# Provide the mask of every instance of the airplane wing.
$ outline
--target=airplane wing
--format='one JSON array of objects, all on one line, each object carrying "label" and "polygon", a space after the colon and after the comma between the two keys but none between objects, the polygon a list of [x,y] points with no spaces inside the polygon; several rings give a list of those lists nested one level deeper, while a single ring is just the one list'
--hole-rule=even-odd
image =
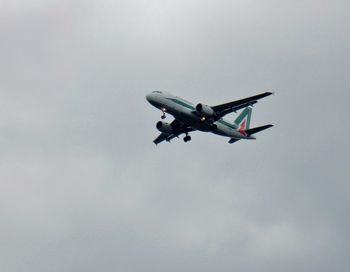
[{"label": "airplane wing", "polygon": [[156,145],[164,141],[170,141],[174,138],[177,137],[183,133],[186,133],[194,131],[194,129],[183,123],[175,119],[170,125],[173,127],[173,133],[170,134],[162,133],[153,141]]},{"label": "airplane wing", "polygon": [[251,106],[258,102],[259,99],[263,98],[272,94],[274,94],[270,92],[266,92],[261,94],[250,97],[235,101],[215,106],[211,107],[215,112],[216,114],[216,118],[217,120],[228,114],[249,106]]}]

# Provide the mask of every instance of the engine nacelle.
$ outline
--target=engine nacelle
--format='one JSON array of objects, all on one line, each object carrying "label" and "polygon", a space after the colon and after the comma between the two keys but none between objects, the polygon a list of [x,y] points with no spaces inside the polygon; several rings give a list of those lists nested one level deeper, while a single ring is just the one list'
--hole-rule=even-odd
[{"label": "engine nacelle", "polygon": [[213,109],[209,106],[201,104],[198,104],[196,107],[196,111],[201,115],[208,118],[213,117],[215,113]]},{"label": "engine nacelle", "polygon": [[169,124],[165,122],[160,121],[158,122],[157,122],[156,126],[159,131],[166,134],[171,134],[173,131],[173,127]]}]

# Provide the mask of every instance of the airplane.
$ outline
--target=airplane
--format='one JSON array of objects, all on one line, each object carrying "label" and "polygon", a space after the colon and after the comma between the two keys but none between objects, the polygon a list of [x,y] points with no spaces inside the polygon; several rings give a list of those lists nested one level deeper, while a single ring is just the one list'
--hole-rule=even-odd
[{"label": "airplane", "polygon": [[[189,133],[195,131],[209,132],[230,138],[229,143],[231,144],[243,139],[249,140],[256,139],[254,134],[274,126],[270,124],[254,128],[250,128],[250,123],[252,111],[252,106],[257,103],[259,99],[269,96],[273,92],[267,92],[235,101],[215,106],[210,106],[200,103],[196,105],[181,98],[173,95],[167,92],[155,91],[145,96],[148,102],[152,105],[162,111],[161,119],[166,119],[166,112],[176,118],[170,123],[162,121],[157,122],[156,127],[161,133],[153,142],[157,145],[164,141],[170,142],[174,138],[178,138],[181,134],[185,134],[184,142],[192,141]],[[238,116],[233,123],[222,118],[226,115],[242,109],[244,110]]]}]

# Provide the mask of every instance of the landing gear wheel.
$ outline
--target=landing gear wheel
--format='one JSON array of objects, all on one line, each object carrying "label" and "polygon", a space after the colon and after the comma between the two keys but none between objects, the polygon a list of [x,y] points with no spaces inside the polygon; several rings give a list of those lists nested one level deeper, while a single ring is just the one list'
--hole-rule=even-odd
[{"label": "landing gear wheel", "polygon": [[184,142],[192,141],[191,140],[191,136],[188,136],[184,137]]}]

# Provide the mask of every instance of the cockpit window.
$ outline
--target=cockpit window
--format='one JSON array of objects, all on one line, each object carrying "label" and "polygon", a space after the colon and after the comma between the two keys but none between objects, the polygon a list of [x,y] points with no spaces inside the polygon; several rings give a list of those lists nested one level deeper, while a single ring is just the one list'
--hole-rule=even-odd
[{"label": "cockpit window", "polygon": [[161,91],[155,91],[153,93],[163,94],[162,93]]}]

